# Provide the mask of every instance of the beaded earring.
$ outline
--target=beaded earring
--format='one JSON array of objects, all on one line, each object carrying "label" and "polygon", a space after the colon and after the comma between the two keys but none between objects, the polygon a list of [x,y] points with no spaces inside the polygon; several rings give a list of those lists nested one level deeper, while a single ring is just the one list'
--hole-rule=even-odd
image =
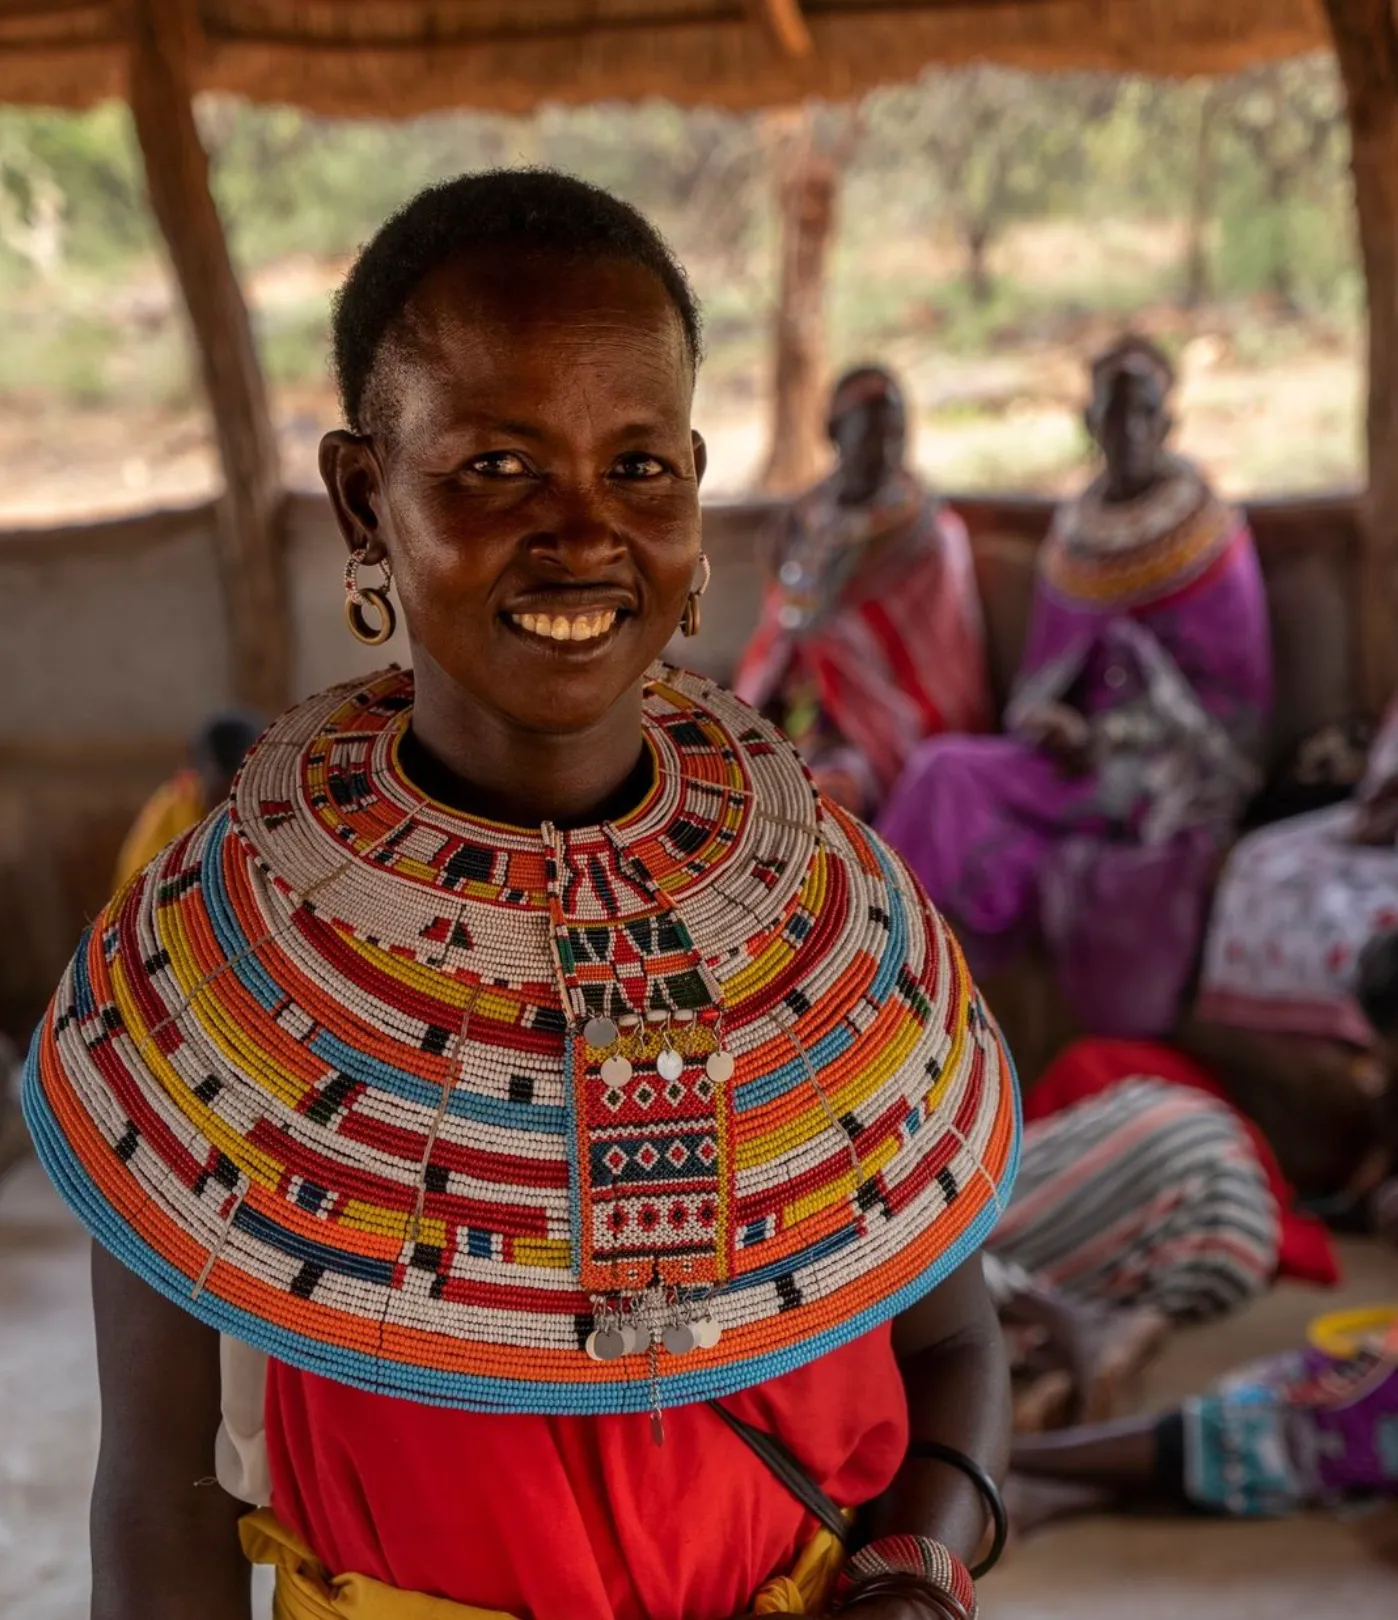
[{"label": "beaded earring", "polygon": [[701,599],[709,585],[711,577],[711,566],[706,554],[701,550],[699,562],[702,573],[701,581],[688,595],[680,626],[683,635],[689,639],[699,634],[701,623]]},{"label": "beaded earring", "polygon": [[[374,646],[382,645],[390,639],[396,627],[396,613],[389,594],[392,578],[392,565],[386,554],[379,566],[382,572],[382,585],[375,587],[359,587],[357,570],[365,560],[367,548],[361,547],[347,558],[344,578],[346,595],[345,610],[347,622],[353,635],[364,644]],[[373,608],[378,624],[372,624],[364,612],[366,605]]]}]

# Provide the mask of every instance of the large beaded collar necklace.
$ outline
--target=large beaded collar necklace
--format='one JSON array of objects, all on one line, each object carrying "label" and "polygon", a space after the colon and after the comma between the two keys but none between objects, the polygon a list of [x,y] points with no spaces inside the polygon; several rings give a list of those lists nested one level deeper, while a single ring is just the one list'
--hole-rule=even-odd
[{"label": "large beaded collar necklace", "polygon": [[1059,506],[1041,557],[1041,578],[1058,596],[1087,606],[1114,611],[1152,604],[1196,582],[1228,552],[1239,530],[1238,515],[1217,496],[1191,463],[1175,456],[1160,484],[1136,500],[1113,504],[1104,501],[1099,480],[1076,499]]},{"label": "large beaded collar necklace", "polygon": [[953,941],[902,864],[871,832],[819,797],[793,749],[740,701],[696,677],[656,668],[644,704],[654,783],[637,809],[613,823],[573,830],[505,827],[446,808],[412,786],[397,757],[412,705],[412,676],[394,671],[319,695],[277,721],[246,762],[230,808],[175,844],[116,898],[85,937],[35,1041],[26,1080],[26,1106],[44,1162],[91,1231],[138,1274],[212,1325],[293,1364],[364,1388],[473,1409],[536,1412],[633,1412],[719,1396],[783,1373],[876,1326],[936,1284],[985,1240],[1008,1191],[1017,1154],[1017,1104],[1007,1060]]}]

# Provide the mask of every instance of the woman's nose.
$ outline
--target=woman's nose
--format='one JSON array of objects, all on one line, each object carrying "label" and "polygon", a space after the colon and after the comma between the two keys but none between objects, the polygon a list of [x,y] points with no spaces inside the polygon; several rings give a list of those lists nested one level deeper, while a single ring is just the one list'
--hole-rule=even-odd
[{"label": "woman's nose", "polygon": [[603,562],[612,561],[624,549],[601,494],[586,489],[556,490],[546,526],[530,539],[536,550],[552,554],[575,571],[583,572]]}]

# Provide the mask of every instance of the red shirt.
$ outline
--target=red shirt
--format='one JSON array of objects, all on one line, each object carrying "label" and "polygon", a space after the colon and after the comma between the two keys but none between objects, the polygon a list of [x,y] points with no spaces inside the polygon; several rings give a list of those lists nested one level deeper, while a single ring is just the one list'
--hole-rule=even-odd
[{"label": "red shirt", "polygon": [[[273,1362],[268,1371],[267,1430],[274,1510],[332,1572],[362,1574],[399,1588],[506,1612],[523,1620],[723,1620],[745,1612],[762,1582],[787,1570],[815,1526],[790,1492],[705,1404],[666,1411],[664,1446],[654,1445],[648,1416],[564,1417],[477,1414],[373,1395]],[[794,1372],[724,1401],[733,1413],[779,1437],[837,1503],[858,1506],[885,1491],[905,1456],[908,1433],[906,1398],[886,1326]]]}]

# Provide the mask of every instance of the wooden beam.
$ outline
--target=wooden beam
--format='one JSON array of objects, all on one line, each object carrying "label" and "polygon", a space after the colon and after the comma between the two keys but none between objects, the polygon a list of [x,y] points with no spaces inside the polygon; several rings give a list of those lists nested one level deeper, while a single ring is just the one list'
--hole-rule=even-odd
[{"label": "wooden beam", "polygon": [[209,163],[194,119],[190,65],[198,40],[193,0],[133,0],[129,101],[144,160],[150,202],[165,239],[194,334],[225,481],[218,528],[220,568],[229,637],[232,694],[237,700],[274,714],[289,702],[293,638],[281,536],[284,494],[276,438],[249,317],[209,182]]},{"label": "wooden beam", "polygon": [[1352,136],[1352,160],[1359,237],[1366,278],[1369,313],[1367,439],[1368,481],[1363,507],[1358,610],[1361,687],[1367,707],[1377,715],[1398,688],[1398,31],[1391,0],[1324,0],[1347,95]]},{"label": "wooden beam", "polygon": [[814,42],[799,0],[750,0],[750,6],[780,53],[791,60],[804,60],[814,52]]},{"label": "wooden beam", "polygon": [[771,435],[760,487],[767,494],[792,494],[813,482],[829,458],[825,434],[827,370],[825,310],[829,252],[834,235],[839,179],[839,163],[818,139],[816,110],[809,107],[767,115],[765,134],[776,183],[779,219],[777,296],[773,311],[771,347],[772,378]]}]

